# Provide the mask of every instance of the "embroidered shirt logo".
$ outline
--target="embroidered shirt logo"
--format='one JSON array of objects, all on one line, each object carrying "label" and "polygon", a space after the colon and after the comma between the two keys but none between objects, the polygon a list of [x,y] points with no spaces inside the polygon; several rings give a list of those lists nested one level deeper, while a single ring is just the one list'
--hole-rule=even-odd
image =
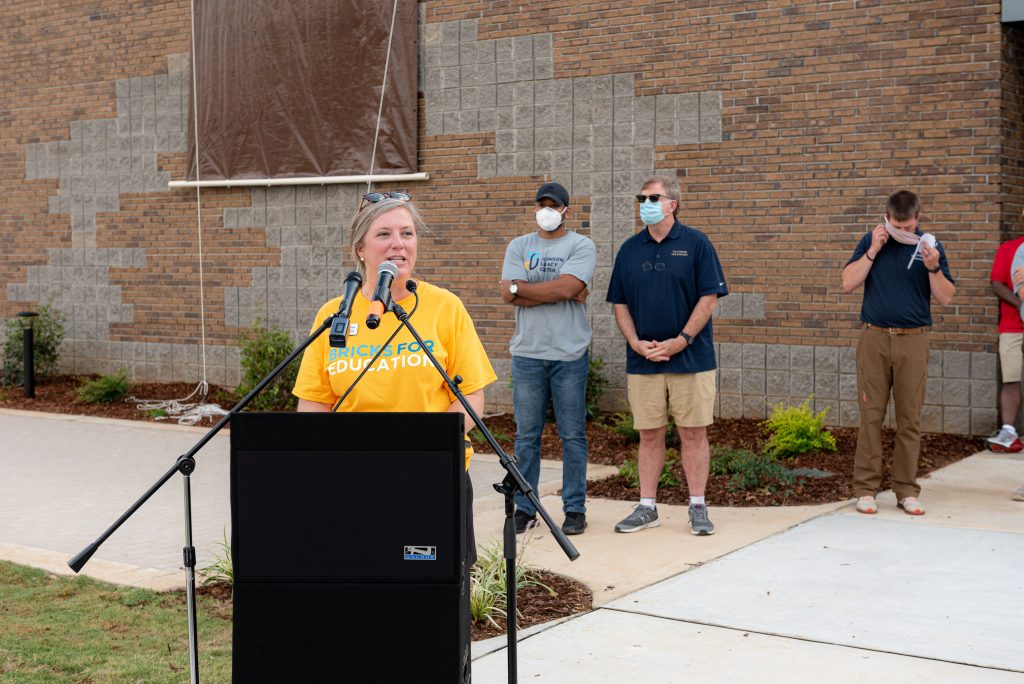
[{"label": "embroidered shirt logo", "polygon": [[671,252],[671,256],[688,256],[688,252],[685,250],[672,250]]}]

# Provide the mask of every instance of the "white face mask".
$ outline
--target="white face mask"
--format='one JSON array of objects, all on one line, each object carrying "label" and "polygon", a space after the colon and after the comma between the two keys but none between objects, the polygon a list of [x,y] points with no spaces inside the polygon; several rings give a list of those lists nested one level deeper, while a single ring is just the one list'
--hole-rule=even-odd
[{"label": "white face mask", "polygon": [[535,218],[538,225],[543,231],[550,232],[556,230],[563,223],[563,215],[567,207],[563,208],[561,212],[552,208],[546,207],[536,210]]}]

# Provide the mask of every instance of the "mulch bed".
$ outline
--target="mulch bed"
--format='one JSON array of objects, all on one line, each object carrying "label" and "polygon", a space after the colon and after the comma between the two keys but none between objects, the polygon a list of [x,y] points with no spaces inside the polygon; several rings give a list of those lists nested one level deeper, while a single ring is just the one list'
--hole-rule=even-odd
[{"label": "mulch bed", "polygon": [[[517,623],[518,630],[592,609],[592,594],[586,586],[569,578],[543,570],[538,570],[536,579],[555,590],[555,596],[540,586],[528,586],[518,591],[516,597],[520,618]],[[495,614],[496,625],[484,620],[472,624],[472,642],[506,634],[506,619]],[[227,612],[232,598],[231,585],[216,583],[197,587],[197,594],[215,598]]]},{"label": "mulch bed", "polygon": [[[842,501],[852,498],[853,462],[857,438],[857,428],[831,428],[837,447],[837,452],[811,452],[783,462],[789,468],[812,468],[833,473],[828,478],[798,478],[796,484],[789,487],[763,488],[751,491],[730,491],[728,475],[711,475],[705,492],[709,503],[718,506],[753,506],[808,505]],[[923,475],[985,449],[984,441],[977,437],[941,434],[922,435],[919,476]],[[606,416],[605,421],[588,421],[589,461],[618,467],[628,458],[636,458],[637,443],[614,430]],[[707,429],[711,446],[758,451],[766,438],[759,421],[751,419],[720,419]],[[635,501],[639,499],[639,489],[631,487],[622,476],[616,475],[604,480],[588,483],[588,497]],[[501,446],[510,454],[514,449],[515,424],[512,415],[504,414],[486,419],[486,424]],[[661,487],[658,493],[658,503],[686,505],[689,496],[681,463],[677,463],[673,469],[681,484],[676,487]],[[561,459],[561,447],[555,425],[548,423],[542,436],[542,453],[544,458],[557,460]],[[891,488],[891,457],[895,432],[886,428],[883,432],[885,472],[882,489]],[[474,446],[481,452],[491,451],[488,444],[478,444]],[[679,449],[678,439],[668,441],[669,448]]]},{"label": "mulch bed", "polygon": [[[55,413],[158,422],[144,411],[139,410],[135,404],[121,400],[109,403],[89,404],[80,401],[77,390],[85,381],[95,379],[96,375],[84,376],[63,375],[36,379],[34,399],[24,398],[23,387],[0,387],[0,408],[41,411]],[[198,383],[139,383],[130,385],[128,394],[139,399],[154,400],[184,399],[194,391]],[[228,390],[210,384],[208,397],[202,401],[197,397],[189,398],[188,403],[214,403],[227,410],[235,406]],[[217,420],[206,416],[198,425],[210,426]]]}]

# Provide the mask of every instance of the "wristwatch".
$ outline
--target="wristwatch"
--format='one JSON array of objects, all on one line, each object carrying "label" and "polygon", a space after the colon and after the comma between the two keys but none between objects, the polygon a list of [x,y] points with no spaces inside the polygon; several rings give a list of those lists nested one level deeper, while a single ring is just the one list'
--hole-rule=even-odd
[{"label": "wristwatch", "polygon": [[942,270],[940,265],[935,265],[937,266],[933,269],[927,269],[929,272],[933,274],[938,273]]},{"label": "wristwatch", "polygon": [[516,282],[512,282],[509,287],[509,293],[513,295],[514,296],[516,296],[518,292],[518,285]]},{"label": "wristwatch", "polygon": [[687,346],[691,346],[693,342],[693,337],[684,331],[680,331],[680,336],[684,338],[687,342]]}]

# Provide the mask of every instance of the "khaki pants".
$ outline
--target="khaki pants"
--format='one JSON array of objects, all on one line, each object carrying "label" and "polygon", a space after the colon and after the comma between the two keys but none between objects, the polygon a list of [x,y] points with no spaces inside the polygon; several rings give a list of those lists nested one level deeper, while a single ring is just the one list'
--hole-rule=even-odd
[{"label": "khaki pants", "polygon": [[863,329],[857,348],[857,379],[860,419],[854,474],[854,496],[874,496],[880,490],[882,479],[882,446],[881,433],[891,389],[894,401],[897,428],[893,458],[893,489],[898,501],[908,497],[917,497],[921,490],[916,480],[920,442],[920,415],[925,396],[929,350],[928,332],[921,330],[914,334],[891,334],[883,329]]}]

